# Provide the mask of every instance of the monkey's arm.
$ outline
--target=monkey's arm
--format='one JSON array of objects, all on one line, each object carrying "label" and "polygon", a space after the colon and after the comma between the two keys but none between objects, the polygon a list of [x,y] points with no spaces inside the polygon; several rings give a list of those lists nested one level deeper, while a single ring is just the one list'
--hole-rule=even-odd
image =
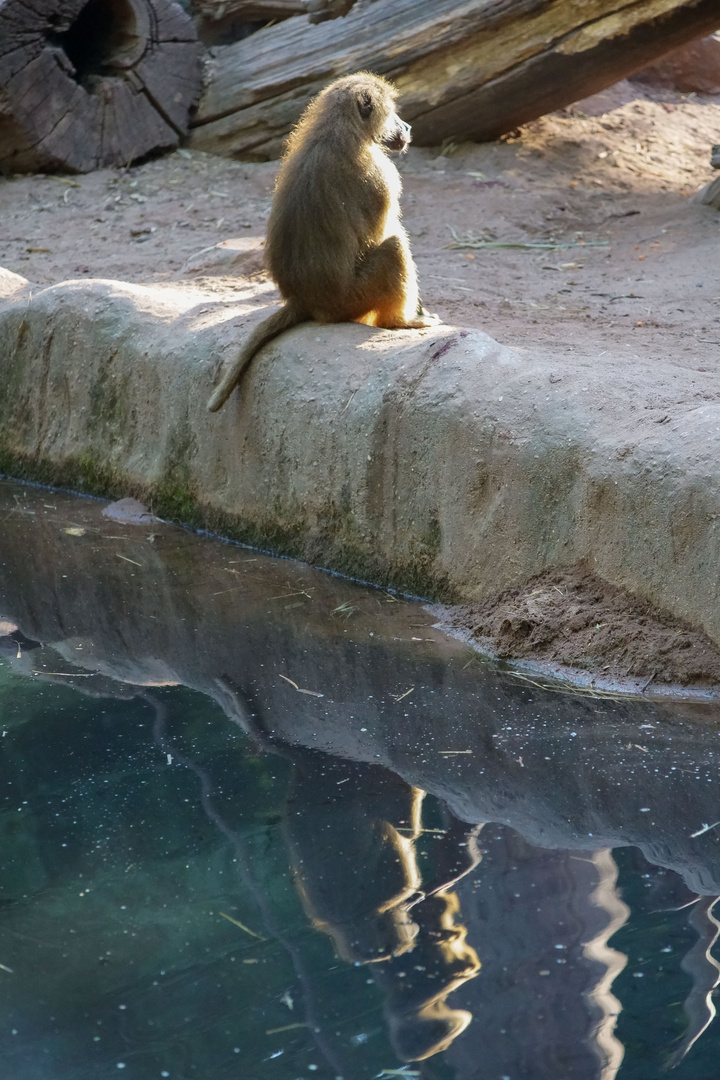
[{"label": "monkey's arm", "polygon": [[306,320],[308,316],[292,304],[286,304],[258,325],[210,398],[207,406],[210,412],[217,412],[225,403],[242,376],[244,371],[260,348],[280,334]]}]

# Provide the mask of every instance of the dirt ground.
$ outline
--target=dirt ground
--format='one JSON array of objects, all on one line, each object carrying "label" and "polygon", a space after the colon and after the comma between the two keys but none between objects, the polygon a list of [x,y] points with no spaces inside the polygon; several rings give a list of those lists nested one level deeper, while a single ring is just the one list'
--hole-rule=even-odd
[{"label": "dirt ground", "polygon": [[[551,351],[561,377],[575,350],[621,351],[650,362],[654,356],[692,370],[712,373],[720,368],[720,213],[692,199],[701,187],[719,174],[710,168],[711,146],[720,142],[720,95],[685,94],[624,81],[597,96],[534,122],[499,143],[412,150],[402,159],[404,216],[417,263],[424,303],[446,322],[480,328],[517,351]],[[213,303],[241,293],[267,305],[278,297],[262,267],[261,248],[277,163],[239,163],[181,149],[165,158],[79,177],[37,176],[0,178],[0,264],[43,287],[73,278],[109,278],[200,290]],[[614,612],[624,602],[627,620],[614,633],[587,636],[588,627],[606,622],[609,614],[597,601],[590,622],[571,618],[580,593],[596,596],[596,585],[580,576],[563,582],[535,582],[488,607],[465,613],[465,628],[506,656],[543,655],[566,664],[630,673],[638,678],[694,684],[720,683],[720,654],[698,634],[688,646],[678,628],[614,595],[607,601]],[[671,417],[677,393],[669,378],[657,380],[656,403]],[[517,636],[507,604],[525,612],[534,595],[534,625]],[[555,590],[544,611],[552,633],[537,631],[538,590]],[[231,239],[230,251],[213,251],[214,244]],[[567,603],[560,612],[556,598],[564,589]]]},{"label": "dirt ground", "polygon": [[659,688],[680,687],[710,691],[720,686],[720,651],[706,635],[598,578],[581,566],[549,571],[533,578],[520,589],[511,589],[477,604],[430,608],[446,629],[498,659],[537,661],[539,670],[588,684],[582,673],[592,673],[592,686],[653,693]]}]

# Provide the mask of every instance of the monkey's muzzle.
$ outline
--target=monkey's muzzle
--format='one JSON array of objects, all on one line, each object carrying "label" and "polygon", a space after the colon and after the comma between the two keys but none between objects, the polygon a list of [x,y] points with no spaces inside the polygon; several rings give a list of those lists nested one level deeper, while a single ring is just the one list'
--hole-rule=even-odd
[{"label": "monkey's muzzle", "polygon": [[391,151],[396,152],[404,152],[407,148],[411,140],[411,126],[396,116],[392,128],[388,130],[382,140],[382,145]]}]

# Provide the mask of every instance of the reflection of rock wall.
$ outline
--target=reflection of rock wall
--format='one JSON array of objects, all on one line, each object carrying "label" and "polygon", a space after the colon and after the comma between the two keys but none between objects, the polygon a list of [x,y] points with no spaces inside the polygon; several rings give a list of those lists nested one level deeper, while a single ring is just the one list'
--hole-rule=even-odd
[{"label": "reflection of rock wall", "polygon": [[18,815],[17,808],[0,810],[0,857],[2,865],[2,873],[0,877],[0,901],[16,900],[39,891],[46,882],[46,874],[39,854],[34,819],[27,815]]},{"label": "reflection of rock wall", "polygon": [[[78,503],[53,492],[53,511],[43,509],[47,493],[26,494],[29,515],[15,509],[3,526],[0,616],[14,622],[29,639],[59,643],[64,671],[71,656],[81,672],[100,671],[123,682],[178,681],[218,699],[231,717],[245,723],[243,710],[255,713],[254,722],[292,744],[322,749],[341,757],[386,765],[411,785],[441,796],[461,820],[496,821],[513,826],[537,846],[582,849],[638,844],[652,862],[675,868],[695,890],[712,895],[720,894],[719,829],[692,838],[691,833],[717,819],[716,725],[708,739],[704,719],[715,725],[716,711],[557,695],[525,686],[476,662],[464,647],[430,630],[419,607],[384,602],[382,593],[369,595],[296,563],[266,561],[256,553],[207,542],[165,527],[154,530],[152,543],[145,532],[102,520],[97,503]],[[86,536],[70,536],[62,531],[69,520],[87,527]],[[354,609],[345,622],[332,613],[345,601]],[[286,678],[324,697],[300,694]],[[222,678],[229,677],[240,693],[230,694]],[[471,751],[449,756],[442,751]]]},{"label": "reflection of rock wall", "polygon": [[[0,815],[4,900],[2,964],[12,968],[13,982],[0,980],[5,1030],[0,1033],[0,1058],[9,1054],[12,1080],[56,1080],[63,1047],[87,1047],[87,1029],[101,1016],[103,1063],[110,1043],[122,1060],[131,1039],[136,1067],[141,1055],[176,1042],[185,1072],[189,1023],[204,1034],[194,1043],[198,1075],[220,1075],[207,1062],[224,1061],[250,1027],[319,1024],[346,1062],[349,1036],[359,1015],[377,1032],[380,1024],[374,997],[357,1004],[369,979],[383,991],[385,1020],[397,1055],[410,1060],[447,1050],[439,1075],[449,1063],[455,1080],[518,1075],[525,1080],[611,1080],[624,1050],[614,1037],[613,980],[625,960],[606,943],[628,914],[615,889],[615,867],[609,851],[542,851],[500,825],[470,831],[426,797],[420,821],[421,795],[388,770],[275,744],[278,756],[261,756],[194,693],[149,691],[132,703],[86,701],[68,689],[27,689],[28,702],[44,696],[37,718],[15,725],[3,743],[3,780],[19,805]],[[659,908],[672,910],[687,899],[676,875],[659,873],[650,883],[647,865],[633,852],[636,891],[628,931],[654,937],[655,972],[666,962],[658,947],[669,939],[666,914],[654,926],[642,916]],[[689,917],[700,939],[681,961],[695,983],[686,1007],[691,1038],[704,1022],[717,969],[705,958],[718,924],[699,923],[696,906]],[[335,962],[307,929],[287,873],[287,850],[307,911],[332,937],[348,964]],[[342,1076],[360,1080],[388,1066],[388,1053],[374,1040],[375,1070],[342,1066]],[[37,1063],[31,1042],[53,1047],[54,1058]],[[277,1017],[258,1026],[247,1001]],[[280,961],[282,939],[296,966],[294,975]],[[655,998],[630,1012],[644,1021]],[[93,1064],[77,1080],[97,1080]],[[482,863],[474,865],[476,840],[484,851]],[[284,1000],[291,981],[294,1013]],[[22,1029],[23,1039],[10,1037],[11,1024]],[[28,685],[15,685],[16,702]]]}]

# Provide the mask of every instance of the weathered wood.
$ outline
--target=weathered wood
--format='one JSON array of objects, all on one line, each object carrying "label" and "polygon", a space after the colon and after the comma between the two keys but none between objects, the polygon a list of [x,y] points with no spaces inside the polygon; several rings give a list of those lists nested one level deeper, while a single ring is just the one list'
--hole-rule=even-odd
[{"label": "weathered wood", "polygon": [[211,23],[233,19],[238,20],[257,21],[288,18],[295,15],[310,14],[310,22],[315,23],[345,16],[357,0],[193,0],[192,9],[204,22]]},{"label": "weathered wood", "polygon": [[333,77],[365,68],[390,77],[398,84],[402,115],[412,123],[416,143],[436,145],[446,139],[490,140],[539,115],[602,89],[693,38],[714,31],[720,24],[719,0],[584,0],[581,4],[555,0],[359,0],[345,17],[316,27],[303,17],[265,28],[246,40],[216,50],[191,136],[192,146],[236,157],[272,158],[280,153],[283,140],[312,95]]},{"label": "weathered wood", "polygon": [[291,17],[307,14],[307,0],[193,0],[191,6],[199,39],[209,48],[231,44],[246,37],[268,22],[279,22]]},{"label": "weathered wood", "polygon": [[345,16],[354,5],[357,0],[308,0],[307,5],[310,23],[316,24],[325,21]]},{"label": "weathered wood", "polygon": [[197,102],[201,85],[201,50],[191,20],[173,0],[0,0],[0,170],[18,172],[36,170],[86,172],[104,165],[125,165],[155,150],[175,147],[187,129],[190,110]]},{"label": "weathered wood", "polygon": [[279,19],[306,13],[308,0],[194,0],[192,6],[193,12],[210,22],[216,22],[232,18],[249,21]]}]

